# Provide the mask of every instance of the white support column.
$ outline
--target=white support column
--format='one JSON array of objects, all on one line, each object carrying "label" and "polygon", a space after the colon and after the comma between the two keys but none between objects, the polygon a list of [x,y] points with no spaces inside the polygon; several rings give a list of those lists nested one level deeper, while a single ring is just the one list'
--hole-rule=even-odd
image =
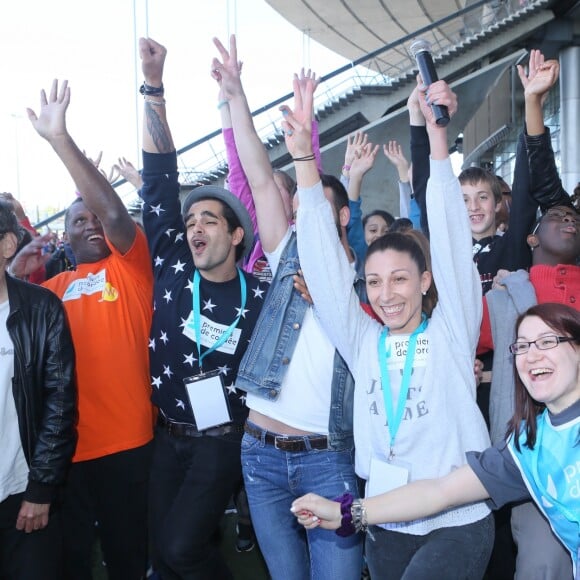
[{"label": "white support column", "polygon": [[580,46],[573,46],[563,49],[560,53],[560,124],[561,178],[565,189],[571,194],[580,181]]}]

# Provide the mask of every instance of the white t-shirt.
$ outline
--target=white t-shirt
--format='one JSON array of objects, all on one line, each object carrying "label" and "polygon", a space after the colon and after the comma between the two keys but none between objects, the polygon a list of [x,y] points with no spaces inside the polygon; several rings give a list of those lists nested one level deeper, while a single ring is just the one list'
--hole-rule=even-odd
[{"label": "white t-shirt", "polygon": [[[280,395],[274,402],[248,392],[246,402],[249,408],[292,427],[308,432],[328,435],[328,430],[335,349],[313,314],[313,308],[309,307],[304,318],[293,356],[282,382]],[[275,277],[281,256],[290,238],[292,231],[290,228],[274,252],[266,255],[272,271]]]},{"label": "white t-shirt", "polygon": [[14,374],[14,346],[6,328],[6,322],[9,312],[9,302],[5,301],[0,306],[0,440],[2,447],[2,452],[0,456],[0,501],[4,501],[9,496],[25,491],[28,479],[28,467],[22,447],[19,430],[17,413],[13,394],[12,381]]}]

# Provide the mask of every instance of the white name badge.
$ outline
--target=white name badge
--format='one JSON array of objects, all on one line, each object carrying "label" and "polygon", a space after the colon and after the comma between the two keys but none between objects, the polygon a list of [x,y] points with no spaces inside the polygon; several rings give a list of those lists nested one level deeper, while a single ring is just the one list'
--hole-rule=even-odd
[{"label": "white name badge", "polygon": [[366,487],[366,497],[371,497],[382,494],[407,484],[409,479],[409,469],[398,465],[379,460],[373,457],[371,460],[370,472]]},{"label": "white name badge", "polygon": [[209,428],[218,426],[232,421],[222,376],[219,370],[215,370],[210,372],[190,377],[184,379],[184,383],[194,417],[197,429],[201,431]]},{"label": "white name badge", "polygon": [[[229,326],[217,323],[204,316],[200,316],[200,337],[201,345],[210,348],[221,339],[222,335],[228,330]],[[236,328],[224,343],[219,346],[216,350],[223,353],[230,354],[235,354],[241,335],[242,330]],[[196,341],[196,331],[194,321],[193,310],[184,325],[183,334],[195,343]]]}]

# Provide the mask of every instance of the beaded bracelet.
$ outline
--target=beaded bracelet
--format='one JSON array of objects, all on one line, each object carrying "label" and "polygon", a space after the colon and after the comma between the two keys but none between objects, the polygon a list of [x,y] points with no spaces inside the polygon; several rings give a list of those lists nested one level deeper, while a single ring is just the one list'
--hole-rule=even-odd
[{"label": "beaded bracelet", "polygon": [[146,103],[148,103],[155,106],[162,106],[166,104],[166,102],[165,98],[163,98],[160,100],[155,100],[150,98],[146,98],[145,96],[144,101]]},{"label": "beaded bracelet", "polygon": [[350,171],[351,167],[351,165],[346,165],[346,164],[342,166],[342,170],[346,171]]},{"label": "beaded bracelet", "polygon": [[341,521],[341,526],[336,530],[336,534],[342,537],[346,537],[352,535],[357,531],[353,523],[353,517],[351,509],[353,504],[353,495],[347,492],[333,500],[339,502],[342,516]]}]

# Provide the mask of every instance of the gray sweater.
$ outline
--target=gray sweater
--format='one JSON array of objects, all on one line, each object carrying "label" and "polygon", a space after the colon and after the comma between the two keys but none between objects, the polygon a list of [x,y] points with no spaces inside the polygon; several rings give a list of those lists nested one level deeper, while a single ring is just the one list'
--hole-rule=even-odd
[{"label": "gray sweater", "polygon": [[494,349],[493,362],[493,370],[490,397],[490,432],[492,444],[505,440],[507,424],[514,412],[514,377],[513,356],[509,351],[509,346],[515,339],[515,324],[518,316],[537,303],[536,295],[527,272],[523,270],[518,270],[505,278],[502,282],[502,288],[492,290],[485,295],[488,304]]},{"label": "gray sweater", "polygon": [[[396,441],[396,457],[410,467],[410,480],[439,477],[466,463],[465,451],[485,449],[489,444],[487,429],[476,403],[473,365],[481,318],[481,285],[472,258],[470,229],[460,187],[449,161],[431,161],[431,174],[427,195],[432,248],[433,274],[440,297],[426,331],[420,335],[419,343],[429,349],[425,367],[411,378],[409,408],[400,426]],[[389,436],[380,388],[381,380],[377,348],[382,325],[362,311],[357,296],[352,290],[353,273],[338,238],[331,208],[319,184],[309,189],[299,189],[300,202],[297,221],[297,236],[302,269],[314,302],[315,312],[327,334],[347,363],[355,379],[354,428],[356,471],[362,479],[368,479],[371,459],[387,460]],[[390,529],[417,535],[424,535],[438,528],[469,524],[482,519],[489,513],[489,508],[481,501],[413,522],[384,525]],[[405,336],[397,334],[397,339],[405,340]],[[395,402],[399,393],[393,392]]]}]

